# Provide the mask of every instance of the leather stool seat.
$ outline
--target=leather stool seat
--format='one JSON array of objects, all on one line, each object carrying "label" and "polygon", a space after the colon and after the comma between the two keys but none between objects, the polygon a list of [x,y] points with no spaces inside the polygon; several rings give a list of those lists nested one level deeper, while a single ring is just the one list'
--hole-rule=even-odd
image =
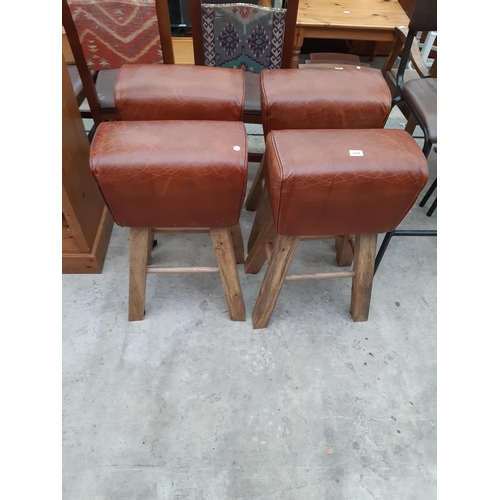
[{"label": "leather stool seat", "polygon": [[380,71],[372,68],[360,68],[362,69],[325,70],[321,69],[304,71],[299,69],[277,70],[266,70],[261,73],[261,95],[264,133],[266,134],[272,130],[309,129],[326,129],[383,128],[391,110],[391,93]]},{"label": "leather stool seat", "polygon": [[[90,151],[90,167],[112,216],[118,225],[130,227],[129,321],[143,320],[145,312],[146,274],[219,272],[231,320],[245,320],[245,311],[236,264],[244,261],[244,250],[239,219],[247,182],[247,138],[244,124],[240,122],[196,121],[151,121],[105,122],[98,126]],[[219,267],[176,268],[149,266],[154,233],[174,233],[209,232]]]},{"label": "leather stool seat", "polygon": [[245,81],[243,71],[236,71],[231,69],[200,66],[186,66],[162,64],[125,64],[119,71],[114,90],[114,99],[119,117],[122,121],[149,120],[203,120],[226,121],[241,121],[245,102]]},{"label": "leather stool seat", "polygon": [[400,130],[371,129],[361,130],[278,131],[269,133],[266,148],[266,179],[272,212],[278,234],[308,236],[383,233],[395,228],[413,205],[427,180],[427,164],[418,145],[409,134]]},{"label": "leather stool seat", "polygon": [[[385,129],[350,130],[290,130],[272,131],[268,134],[266,144],[266,182],[252,230],[257,236],[245,262],[245,273],[258,273],[267,258],[268,266],[252,316],[254,328],[264,328],[268,325],[282,285],[286,280],[352,277],[351,313],[354,321],[366,321],[368,317],[374,268],[377,234],[393,230],[410,210],[429,177],[426,158],[411,136],[406,131]],[[323,237],[354,234],[353,271],[286,276],[299,240],[304,237]]]},{"label": "leather stool seat", "polygon": [[244,125],[240,122],[176,121],[137,122],[105,122],[98,127],[91,148],[91,169],[117,225],[129,227],[230,227],[238,222],[247,182],[247,140]]}]

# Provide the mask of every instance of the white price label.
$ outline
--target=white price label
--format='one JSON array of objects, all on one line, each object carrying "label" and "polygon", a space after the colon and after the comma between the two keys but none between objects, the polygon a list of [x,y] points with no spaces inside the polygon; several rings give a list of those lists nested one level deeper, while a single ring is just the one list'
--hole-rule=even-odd
[{"label": "white price label", "polygon": [[361,150],[349,150],[350,157],[351,156],[364,156],[363,151]]}]

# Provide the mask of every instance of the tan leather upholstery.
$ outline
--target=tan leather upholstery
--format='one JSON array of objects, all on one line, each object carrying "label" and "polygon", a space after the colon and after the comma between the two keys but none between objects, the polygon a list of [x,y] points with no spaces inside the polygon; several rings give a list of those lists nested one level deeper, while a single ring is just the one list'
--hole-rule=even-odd
[{"label": "tan leather upholstery", "polygon": [[[426,159],[419,147],[410,135],[405,131],[389,129],[369,129],[365,130],[290,130],[269,132],[266,144],[266,178],[273,217],[278,234],[290,236],[309,236],[382,233],[393,230],[413,205],[428,178],[428,169]],[[362,151],[363,156],[351,156],[350,151]]]},{"label": "tan leather upholstery", "polygon": [[420,78],[408,81],[404,84],[402,92],[405,100],[408,101],[423,122],[429,136],[429,141],[433,144],[437,142],[437,78]]},{"label": "tan leather upholstery", "polygon": [[115,103],[121,120],[127,121],[136,120],[198,120],[241,121],[243,113],[245,88],[243,71],[236,71],[231,69],[197,66],[165,65],[127,65],[121,67],[115,87]]},{"label": "tan leather upholstery", "polygon": [[110,211],[118,225],[129,227],[231,227],[238,222],[245,193],[247,178],[247,138],[244,124],[239,122],[193,121],[159,121],[137,122],[105,122],[98,127],[91,146],[90,167]]},{"label": "tan leather upholstery", "polygon": [[311,69],[306,71],[298,69],[278,70],[266,70],[261,73],[261,101],[264,131],[266,135],[271,130],[301,129],[372,128],[383,128],[391,109],[391,93],[380,71],[372,68],[363,68],[358,70]]}]

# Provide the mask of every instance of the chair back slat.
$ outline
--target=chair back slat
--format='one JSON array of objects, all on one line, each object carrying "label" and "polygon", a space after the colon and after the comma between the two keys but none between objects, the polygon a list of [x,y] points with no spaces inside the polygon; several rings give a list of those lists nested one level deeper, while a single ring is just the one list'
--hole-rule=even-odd
[{"label": "chair back slat", "polygon": [[408,27],[410,31],[437,31],[437,0],[416,0],[414,6],[412,13],[410,17],[410,22]]},{"label": "chair back slat", "polygon": [[69,6],[88,67],[95,70],[120,68],[124,63],[141,63],[146,64],[163,62],[162,48],[158,23],[156,0],[68,0]]}]

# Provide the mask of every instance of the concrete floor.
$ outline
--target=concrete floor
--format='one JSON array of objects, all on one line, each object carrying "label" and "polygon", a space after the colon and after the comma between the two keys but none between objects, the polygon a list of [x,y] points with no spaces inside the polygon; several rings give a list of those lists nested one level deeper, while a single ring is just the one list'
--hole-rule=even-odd
[{"label": "concrete floor", "polygon": [[[128,264],[128,230],[115,225],[102,275],[63,275],[63,499],[107,499],[231,500],[242,499],[429,500],[436,496],[436,237],[394,237],[375,278],[369,322],[353,323],[349,312],[350,279],[286,282],[267,330],[252,330],[251,315],[263,275],[245,275],[241,264],[239,268],[248,321],[230,322],[218,274],[148,276],[145,321],[127,322]],[[152,262],[162,265],[216,265],[208,235],[159,236]],[[335,268],[332,240],[301,243],[290,272],[317,272]],[[426,218],[426,209],[415,206],[400,227],[436,229],[436,214]],[[246,241],[255,213],[242,210],[241,225]],[[387,127],[404,128],[404,119],[393,111]],[[429,159],[431,183],[436,173],[436,152]],[[258,165],[249,164],[249,187]],[[261,137],[250,137],[257,146]]]}]

